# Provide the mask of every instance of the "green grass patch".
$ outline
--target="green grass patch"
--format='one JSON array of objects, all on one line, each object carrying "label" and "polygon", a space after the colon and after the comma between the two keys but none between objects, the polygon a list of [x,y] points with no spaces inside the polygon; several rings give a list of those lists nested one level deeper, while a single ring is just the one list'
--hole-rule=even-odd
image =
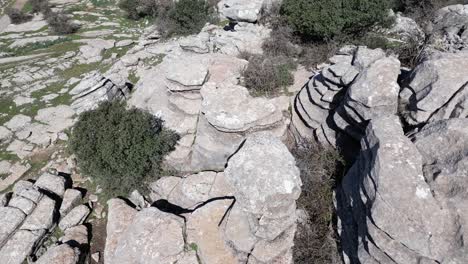
[{"label": "green grass patch", "polygon": [[11,98],[1,98],[0,101],[0,113],[5,114],[7,114],[4,116],[0,116],[0,125],[2,125],[6,122],[10,120],[12,116],[19,114],[20,109],[19,109]]},{"label": "green grass patch", "polygon": [[131,83],[135,85],[139,80],[140,79],[139,76],[136,75],[135,71],[132,71],[129,73],[129,77],[128,78]]}]

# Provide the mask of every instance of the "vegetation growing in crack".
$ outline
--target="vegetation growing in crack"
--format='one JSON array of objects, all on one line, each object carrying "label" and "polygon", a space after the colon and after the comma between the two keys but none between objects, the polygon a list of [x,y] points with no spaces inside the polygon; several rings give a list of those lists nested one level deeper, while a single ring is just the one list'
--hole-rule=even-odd
[{"label": "vegetation growing in crack", "polygon": [[249,61],[248,66],[242,71],[243,83],[249,90],[251,95],[256,96],[276,96],[281,93],[282,89],[294,83],[294,77],[291,71],[296,69],[297,65],[294,60],[292,60],[284,56],[275,56],[257,55],[243,52],[241,57]]},{"label": "vegetation growing in crack", "polygon": [[93,178],[104,190],[107,196],[127,195],[132,189],[140,189],[143,182],[161,174],[161,163],[165,155],[173,149],[179,137],[175,132],[165,128],[162,120],[147,112],[134,108],[127,109],[124,102],[103,102],[98,108],[81,114],[72,131],[70,139],[70,148],[76,155],[78,164],[83,172]]},{"label": "vegetation growing in crack", "polygon": [[315,263],[322,264],[336,263],[335,261],[339,259],[335,233],[333,227],[333,191],[335,184],[343,173],[344,167],[344,161],[336,150],[325,148],[312,141],[306,141],[295,148],[292,152],[296,159],[301,173],[302,187],[302,193],[297,202],[298,208],[304,212],[305,217],[299,223],[295,238],[295,245],[293,251],[294,263],[302,264]]}]

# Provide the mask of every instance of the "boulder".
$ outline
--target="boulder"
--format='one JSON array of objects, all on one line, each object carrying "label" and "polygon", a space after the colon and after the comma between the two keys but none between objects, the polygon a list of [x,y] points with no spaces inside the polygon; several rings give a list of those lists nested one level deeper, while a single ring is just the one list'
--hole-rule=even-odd
[{"label": "boulder", "polygon": [[65,186],[66,180],[64,177],[58,176],[53,175],[49,173],[44,173],[39,177],[35,183],[35,187],[52,193],[62,198],[65,192]]},{"label": "boulder", "polygon": [[122,86],[116,84],[110,79],[97,72],[91,72],[86,75],[77,86],[76,86],[69,92],[72,96],[73,102],[71,105],[72,109],[78,114],[86,111],[95,109],[102,101],[119,100],[128,97],[130,90],[126,85]]},{"label": "boulder", "polygon": [[115,251],[118,243],[121,239],[126,230],[128,229],[138,211],[131,207],[124,201],[120,199],[112,199],[107,202],[108,206],[107,228],[106,226],[107,234],[104,255],[104,262],[110,264],[114,263],[113,260]]},{"label": "boulder", "polygon": [[248,22],[255,23],[259,17],[260,13],[264,0],[223,0],[218,3],[218,9],[222,16],[231,20],[242,22]]},{"label": "boulder", "polygon": [[56,220],[57,209],[55,200],[52,199],[45,195],[44,195],[38,203],[34,210],[26,219],[21,227],[21,229],[33,231],[42,230],[48,230],[52,227]]},{"label": "boulder", "polygon": [[28,199],[21,196],[14,196],[9,202],[8,206],[11,207],[19,209],[25,213],[27,215],[28,215],[33,211],[36,206],[36,203]]},{"label": "boulder", "polygon": [[88,228],[84,225],[79,225],[77,226],[71,227],[67,229],[64,231],[64,235],[59,239],[60,242],[75,246],[77,243],[79,246],[83,246],[89,244],[88,237]]},{"label": "boulder", "polygon": [[69,228],[72,227],[83,224],[83,223],[91,212],[90,208],[86,205],[79,205],[70,211],[66,216],[62,218],[58,225],[61,230],[64,231]]},{"label": "boulder", "polygon": [[80,203],[82,199],[82,194],[79,190],[75,189],[67,189],[64,194],[61,205],[59,211],[61,216],[65,216],[71,209],[80,204]]},{"label": "boulder", "polygon": [[[238,251],[247,254],[251,251],[242,251],[266,244],[270,247],[271,254],[259,259],[260,263],[269,263],[292,248],[293,244],[292,239],[281,240],[291,227],[294,234],[297,217],[296,212],[296,201],[300,195],[302,183],[299,174],[299,170],[296,166],[294,157],[289,152],[285,145],[270,133],[262,132],[248,137],[238,152],[230,158],[225,172],[226,180],[233,187],[236,203],[239,207],[237,219],[245,219],[239,222],[231,221],[227,222],[226,230],[229,231],[227,238],[232,241]],[[229,225],[239,227],[238,231]],[[277,238],[283,242],[276,243]],[[239,245],[242,241],[247,243],[243,245]]]},{"label": "boulder", "polygon": [[411,125],[420,125],[430,121],[461,117],[468,117],[468,102],[466,98],[468,97],[468,90],[467,86],[468,80],[468,52],[464,51],[456,53],[436,53],[427,57],[420,63],[416,67],[411,73],[405,84],[400,94],[401,102],[406,108],[403,115],[406,121]]},{"label": "boulder", "polygon": [[21,210],[17,208],[7,207],[0,207],[0,221],[3,225],[0,225],[0,246],[7,241],[9,236],[21,225],[26,216],[24,212]]},{"label": "boulder", "polygon": [[209,83],[202,88],[201,93],[203,99],[202,108],[202,112],[209,123],[214,126],[217,130],[224,132],[245,132],[273,126],[282,121],[283,117],[282,111],[287,109],[289,105],[287,97],[280,97],[269,100],[265,98],[254,98],[250,96],[248,90],[243,87],[234,85],[217,87],[213,83]]},{"label": "boulder", "polygon": [[45,254],[40,257],[34,264],[74,264],[78,263],[80,254],[79,250],[77,248],[73,248],[67,244],[62,244],[53,247],[47,250]]},{"label": "boulder", "polygon": [[462,246],[457,219],[453,213],[437,201],[423,175],[423,159],[417,148],[408,138],[404,136],[402,126],[397,116],[390,115],[372,119],[367,127],[365,136],[361,141],[361,154],[345,177],[337,193],[337,210],[340,223],[339,231],[346,263],[365,263],[372,260],[382,263],[414,263],[422,259],[429,259],[440,261]]},{"label": "boulder", "polygon": [[31,254],[33,250],[37,245],[38,241],[45,235],[45,230],[37,230],[33,231],[25,230],[18,230],[8,241],[0,250],[0,263],[16,264],[20,264],[24,263],[25,259]]},{"label": "boulder", "polygon": [[[171,214],[163,212],[153,207],[143,209],[137,214],[117,244],[114,255],[112,259],[112,263],[119,264],[125,264],[134,262],[143,264],[150,263],[172,263],[176,261],[179,255],[184,253],[185,244],[184,237],[184,222],[181,217]],[[105,263],[111,263],[107,259]]]},{"label": "boulder", "polygon": [[432,23],[430,28],[431,44],[435,47],[446,51],[455,52],[468,48],[468,34],[465,29],[468,25],[468,5],[449,5],[437,11],[432,19]]},{"label": "boulder", "polygon": [[217,263],[234,264],[239,263],[223,237],[222,227],[219,226],[227,210],[234,201],[230,199],[214,201],[197,210],[190,215],[187,220],[187,243],[197,245],[197,253],[202,263]]},{"label": "boulder", "polygon": [[[451,119],[436,121],[427,125],[420,131],[412,136],[413,141],[423,158],[423,171],[425,179],[428,183],[435,197],[441,204],[446,205],[453,214],[457,216],[460,236],[464,237],[468,232],[468,181],[466,177],[468,169],[468,119],[464,118],[453,118]],[[461,250],[452,252],[446,256],[464,256],[465,260],[468,256],[468,252]]]}]

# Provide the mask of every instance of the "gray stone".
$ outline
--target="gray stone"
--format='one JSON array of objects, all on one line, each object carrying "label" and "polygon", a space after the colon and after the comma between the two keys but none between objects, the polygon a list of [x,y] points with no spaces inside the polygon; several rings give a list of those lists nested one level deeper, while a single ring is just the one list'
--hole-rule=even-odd
[{"label": "gray stone", "polygon": [[135,42],[133,40],[129,39],[125,40],[118,41],[115,45],[117,47],[126,47],[131,45]]},{"label": "gray stone", "polygon": [[21,196],[14,196],[9,202],[8,206],[11,207],[19,209],[25,213],[27,215],[28,215],[33,211],[36,206],[36,204],[32,201],[28,199]]},{"label": "gray stone", "polygon": [[390,115],[371,120],[367,128],[365,137],[361,141],[362,150],[359,157],[344,179],[337,195],[340,224],[340,231],[345,259],[352,263],[356,261],[364,262],[373,259],[381,263],[390,263],[390,259],[397,263],[409,263],[416,262],[423,257],[439,261],[443,259],[455,250],[460,248],[462,244],[456,217],[442,204],[437,201],[423,175],[423,163],[421,155],[417,149],[408,138],[404,136],[402,127],[398,117]]},{"label": "gray stone", "polygon": [[83,246],[89,244],[88,237],[88,228],[84,225],[79,225],[77,226],[71,227],[65,230],[64,232],[64,236],[63,236],[58,240],[63,243],[73,244],[76,243]]},{"label": "gray stone", "polygon": [[400,95],[402,102],[406,107],[404,114],[406,120],[409,124],[414,125],[422,124],[428,121],[433,121],[450,118],[463,117],[468,117],[468,90],[467,86],[468,80],[468,52],[464,51],[455,54],[449,53],[436,53],[426,58],[412,71],[406,86],[401,92]]},{"label": "gray stone", "polygon": [[58,225],[61,230],[64,231],[69,228],[72,227],[83,224],[83,223],[91,212],[90,208],[88,206],[84,205],[79,205],[70,211],[66,216],[62,218]]},{"label": "gray stone", "polygon": [[218,9],[221,14],[225,17],[235,21],[256,22],[259,17],[262,6],[264,1],[262,0],[223,0],[218,3]]},{"label": "gray stone", "polygon": [[79,190],[75,189],[67,189],[64,194],[62,202],[59,211],[62,217],[69,213],[71,209],[78,205],[81,202],[82,198],[82,194]]},{"label": "gray stone", "polygon": [[51,192],[59,196],[59,197],[63,197],[63,196],[65,192],[65,186],[66,180],[64,177],[58,176],[53,175],[49,173],[43,173],[37,180],[34,185],[38,188]]},{"label": "gray stone", "polygon": [[10,139],[13,134],[10,130],[3,126],[0,126],[0,144],[2,144],[6,142],[6,141]]},{"label": "gray stone", "polygon": [[451,5],[440,9],[436,12],[434,17],[432,18],[431,25],[428,29],[430,36],[430,43],[434,48],[452,52],[456,52],[468,48],[468,34],[465,30],[468,24],[468,5]]},{"label": "gray stone", "polygon": [[288,98],[284,97],[280,97],[269,100],[265,98],[254,98],[250,96],[248,90],[244,87],[232,85],[224,87],[218,87],[211,83],[207,83],[200,92],[203,98],[202,110],[208,122],[218,130],[225,132],[245,132],[276,125],[284,119],[282,111],[287,109],[289,105]]},{"label": "gray stone", "polygon": [[148,206],[149,204],[146,200],[144,196],[137,190],[133,190],[135,191],[132,191],[129,197],[129,199],[133,204],[139,208],[144,208]]},{"label": "gray stone", "polygon": [[33,250],[40,238],[44,236],[46,230],[38,230],[34,231],[24,230],[18,230],[8,241],[0,250],[0,263],[16,264],[20,264],[24,263],[25,259],[31,254]]},{"label": "gray stone", "polygon": [[[199,90],[206,80],[208,75],[208,67],[200,61],[190,61],[185,58],[178,60],[174,61],[169,65],[169,69],[167,71],[166,77],[169,82],[167,84],[169,89],[174,91],[195,90]],[[175,86],[170,84],[175,83]]]},{"label": "gray stone", "polygon": [[19,227],[25,218],[27,216],[20,209],[8,207],[0,207],[0,222],[2,223],[0,226],[0,245],[7,241],[9,236]]},{"label": "gray stone", "polygon": [[171,263],[176,261],[179,255],[184,253],[185,244],[183,235],[184,225],[183,219],[177,216],[159,211],[157,208],[151,207],[142,210],[136,215],[132,223],[127,230],[122,236],[116,247],[114,255],[111,262],[106,261],[106,263],[125,264],[134,262],[143,264],[156,263]]},{"label": "gray stone", "polygon": [[6,127],[13,131],[17,131],[21,129],[27,125],[31,122],[31,117],[20,114],[19,114],[10,119],[9,121],[4,124]]},{"label": "gray stone", "polygon": [[45,123],[49,126],[48,131],[56,133],[64,130],[72,126],[73,122],[72,118],[75,113],[73,109],[69,106],[65,105],[58,105],[58,106],[47,108],[40,109],[36,115],[35,120]]},{"label": "gray stone", "polygon": [[187,227],[186,231],[187,235],[187,241],[190,245],[193,243],[197,245],[197,253],[202,263],[218,263],[235,264],[239,262],[228,245],[224,240],[223,233],[223,228],[219,226],[219,224],[228,209],[233,202],[232,200],[221,200],[217,201],[214,201],[202,207],[191,214],[187,220]]},{"label": "gray stone", "polygon": [[12,165],[11,163],[5,160],[1,160],[3,161],[0,161],[0,175],[5,175],[10,173],[10,168],[11,170]]},{"label": "gray stone", "polygon": [[44,195],[38,203],[34,210],[26,219],[21,227],[21,229],[33,231],[42,230],[49,230],[53,226],[55,218],[56,213],[56,202],[52,199]]},{"label": "gray stone", "polygon": [[45,254],[40,257],[34,264],[75,264],[79,262],[80,253],[78,248],[73,248],[67,244],[62,244],[53,247],[47,250]]},{"label": "gray stone", "polygon": [[108,206],[107,231],[106,242],[104,254],[104,262],[110,264],[114,263],[114,256],[117,245],[133,221],[134,218],[138,211],[131,207],[124,201],[120,199],[112,199],[107,202]]}]

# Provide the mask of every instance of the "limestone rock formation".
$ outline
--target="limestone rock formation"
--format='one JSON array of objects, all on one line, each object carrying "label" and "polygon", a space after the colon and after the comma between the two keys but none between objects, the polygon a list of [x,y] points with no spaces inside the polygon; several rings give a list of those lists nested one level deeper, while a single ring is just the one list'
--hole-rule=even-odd
[{"label": "limestone rock formation", "polygon": [[338,204],[337,209],[341,223],[341,235],[345,258],[348,263],[362,262],[399,263],[414,263],[423,258],[429,263],[440,262],[464,246],[459,231],[459,223],[454,212],[439,202],[426,181],[423,172],[423,159],[417,148],[403,133],[402,126],[397,116],[386,116],[371,120],[367,128],[365,137],[361,141],[361,154],[353,166],[343,180],[342,186],[337,195]]},{"label": "limestone rock formation", "polygon": [[400,63],[396,58],[387,56],[381,49],[372,50],[365,47],[351,47],[343,47],[336,55],[329,59],[331,64],[324,67],[321,72],[313,76],[300,92],[295,97],[293,103],[292,132],[298,142],[303,138],[316,138],[323,144],[338,147],[349,146],[352,139],[359,141],[363,134],[368,121],[378,117],[397,113],[398,104],[399,86],[397,82],[400,71]]},{"label": "limestone rock formation", "polygon": [[410,74],[400,94],[401,102],[405,109],[404,115],[406,122],[411,125],[421,125],[428,122],[451,118],[463,118],[468,116],[468,103],[467,99],[468,95],[468,52],[462,51],[457,53],[435,53],[425,58]]},{"label": "limestone rock formation", "polygon": [[124,85],[124,86],[115,85],[113,81],[105,77],[101,74],[97,72],[92,72],[86,76],[77,86],[70,91],[70,93],[73,97],[73,102],[71,106],[74,110],[78,113],[94,109],[100,102],[107,101],[122,99],[126,98],[129,94],[130,90],[128,86]]},{"label": "limestone rock formation", "polygon": [[[87,228],[83,226],[74,230],[70,228],[66,230],[65,235],[68,238],[62,240],[63,244],[53,245],[45,254],[41,256],[38,250],[41,244],[48,234],[52,232],[58,223],[60,216],[58,207],[62,201],[63,195],[68,193],[66,182],[65,178],[47,173],[45,173],[39,177],[35,183],[27,181],[18,181],[13,188],[13,192],[3,195],[3,206],[0,207],[0,221],[3,223],[0,226],[0,263],[22,264],[28,257],[39,257],[37,263],[55,263],[59,264],[66,263],[75,264],[83,256],[79,249],[83,246],[89,244],[88,239]],[[74,242],[70,244],[65,244],[72,239]]]},{"label": "limestone rock formation", "polygon": [[[300,194],[301,181],[294,159],[284,144],[271,133],[262,132],[247,137],[245,141],[229,160],[225,172],[206,171],[184,177],[164,177],[151,185],[152,206],[137,211],[118,198],[111,201],[108,222],[108,238],[106,244],[105,263],[127,263],[129,259],[137,259],[139,263],[171,263],[171,261],[188,261],[193,258],[193,253],[204,263],[292,263],[291,249],[296,228],[296,200]],[[185,229],[186,239],[182,234]]]},{"label": "limestone rock formation", "polygon": [[432,20],[431,35],[431,41],[433,46],[441,50],[454,52],[468,48],[468,32],[465,30],[468,25],[468,5],[452,5],[443,8],[437,11],[434,18]]}]

